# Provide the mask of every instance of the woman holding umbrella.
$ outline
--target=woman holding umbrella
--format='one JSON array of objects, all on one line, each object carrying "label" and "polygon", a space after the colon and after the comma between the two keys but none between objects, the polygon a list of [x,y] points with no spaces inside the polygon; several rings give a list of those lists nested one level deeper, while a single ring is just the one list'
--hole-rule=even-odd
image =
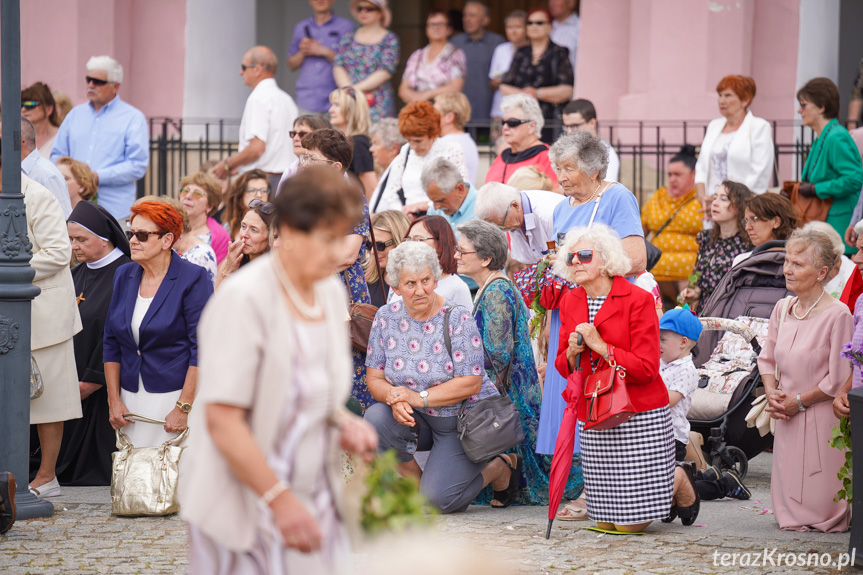
[{"label": "woman holding umbrella", "polygon": [[[659,327],[653,297],[623,278],[633,265],[617,235],[609,226],[595,223],[590,227],[580,227],[569,232],[555,263],[555,272],[580,286],[563,297],[560,307],[561,324],[555,368],[568,380],[564,395],[567,405],[552,464],[552,479],[560,477],[559,462],[566,469],[571,462],[574,424],[577,414],[588,515],[600,529],[624,532],[640,532],[656,519],[681,517],[684,525],[693,525],[700,507],[690,463],[675,467],[673,431],[666,388],[659,374]],[[634,415],[627,421],[603,430],[585,428],[585,422],[589,421],[588,400],[584,392],[584,378],[615,363],[625,370],[625,383]],[[561,497],[559,489],[550,494],[551,518]]]}]

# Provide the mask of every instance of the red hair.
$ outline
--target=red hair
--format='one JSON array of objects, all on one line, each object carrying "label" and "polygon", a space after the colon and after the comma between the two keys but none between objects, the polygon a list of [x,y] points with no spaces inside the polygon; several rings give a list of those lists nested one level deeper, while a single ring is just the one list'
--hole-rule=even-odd
[{"label": "red hair", "polygon": [[716,88],[717,94],[725,90],[729,89],[735,93],[741,100],[748,102],[747,107],[751,104],[756,94],[756,85],[754,79],[750,77],[738,75],[730,75],[723,78],[718,84]]},{"label": "red hair", "polygon": [[532,15],[536,13],[541,13],[547,18],[549,23],[553,22],[553,18],[549,10],[545,8],[536,8],[529,11],[527,15],[527,20],[529,20]]},{"label": "red hair", "polygon": [[450,274],[457,274],[457,263],[455,259],[455,250],[457,246],[457,241],[452,228],[448,221],[444,217],[437,215],[424,216],[417,219],[412,223],[405,236],[409,236],[412,228],[419,224],[423,224],[437,242],[437,252],[439,260],[443,273]]},{"label": "red hair", "polygon": [[437,138],[440,134],[440,114],[431,103],[424,101],[416,101],[407,105],[400,111],[398,119],[399,125],[399,130],[403,137],[408,138],[428,137],[433,138]]},{"label": "red hair", "polygon": [[140,215],[150,220],[157,226],[158,230],[170,233],[174,236],[171,246],[179,239],[183,231],[183,219],[180,213],[174,208],[168,204],[162,202],[150,201],[145,201],[134,205],[131,208],[130,224],[134,221],[135,217]]}]

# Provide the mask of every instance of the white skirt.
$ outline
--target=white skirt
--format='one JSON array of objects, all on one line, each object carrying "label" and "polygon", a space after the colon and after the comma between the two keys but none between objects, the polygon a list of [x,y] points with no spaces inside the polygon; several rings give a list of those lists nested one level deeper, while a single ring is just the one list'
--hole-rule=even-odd
[{"label": "white skirt", "polygon": [[73,339],[57,344],[32,351],[32,355],[36,362],[41,373],[44,389],[43,396],[30,401],[30,424],[60,422],[82,417],[82,411],[74,352]]},{"label": "white skirt", "polygon": [[[178,390],[164,393],[152,393],[145,390],[142,382],[140,380],[138,392],[130,392],[121,388],[120,392],[121,398],[128,411],[155,419],[164,420],[174,408],[180,396],[182,390]],[[140,422],[131,422],[121,429],[129,438],[135,448],[156,446],[176,437],[177,433],[167,433],[162,425]]]}]

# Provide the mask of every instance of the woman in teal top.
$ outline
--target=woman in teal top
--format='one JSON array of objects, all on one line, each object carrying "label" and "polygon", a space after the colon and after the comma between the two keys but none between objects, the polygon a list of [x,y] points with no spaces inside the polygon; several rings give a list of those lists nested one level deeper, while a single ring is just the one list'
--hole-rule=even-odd
[{"label": "woman in teal top", "polygon": [[[843,238],[863,185],[863,166],[857,146],[846,129],[836,121],[839,111],[839,91],[834,82],[827,78],[815,78],[806,83],[797,93],[803,125],[812,128],[816,135],[802,172],[802,182],[799,189],[800,194],[807,197],[832,198],[832,204],[826,220]],[[856,249],[846,244],[846,255],[856,254]]]}]

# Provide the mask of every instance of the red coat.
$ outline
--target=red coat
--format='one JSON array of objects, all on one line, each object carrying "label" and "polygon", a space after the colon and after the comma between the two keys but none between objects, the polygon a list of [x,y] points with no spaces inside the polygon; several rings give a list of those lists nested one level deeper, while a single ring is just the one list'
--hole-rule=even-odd
[{"label": "red coat", "polygon": [[[668,391],[659,374],[660,349],[659,344],[659,324],[653,296],[632,284],[623,277],[614,277],[611,291],[594,320],[594,325],[602,338],[608,344],[614,346],[615,361],[626,369],[626,381],[632,404],[639,413],[669,405]],[[580,287],[565,295],[560,305],[561,328],[559,334],[559,344],[555,367],[564,378],[571,374],[566,355],[570,335],[579,324],[588,322],[587,296],[584,288]],[[579,420],[587,421],[587,400],[578,389],[579,402],[577,408]],[[590,358],[589,347],[581,355],[581,365],[585,380],[590,374]],[[601,359],[597,369],[603,369],[608,365]]]}]

